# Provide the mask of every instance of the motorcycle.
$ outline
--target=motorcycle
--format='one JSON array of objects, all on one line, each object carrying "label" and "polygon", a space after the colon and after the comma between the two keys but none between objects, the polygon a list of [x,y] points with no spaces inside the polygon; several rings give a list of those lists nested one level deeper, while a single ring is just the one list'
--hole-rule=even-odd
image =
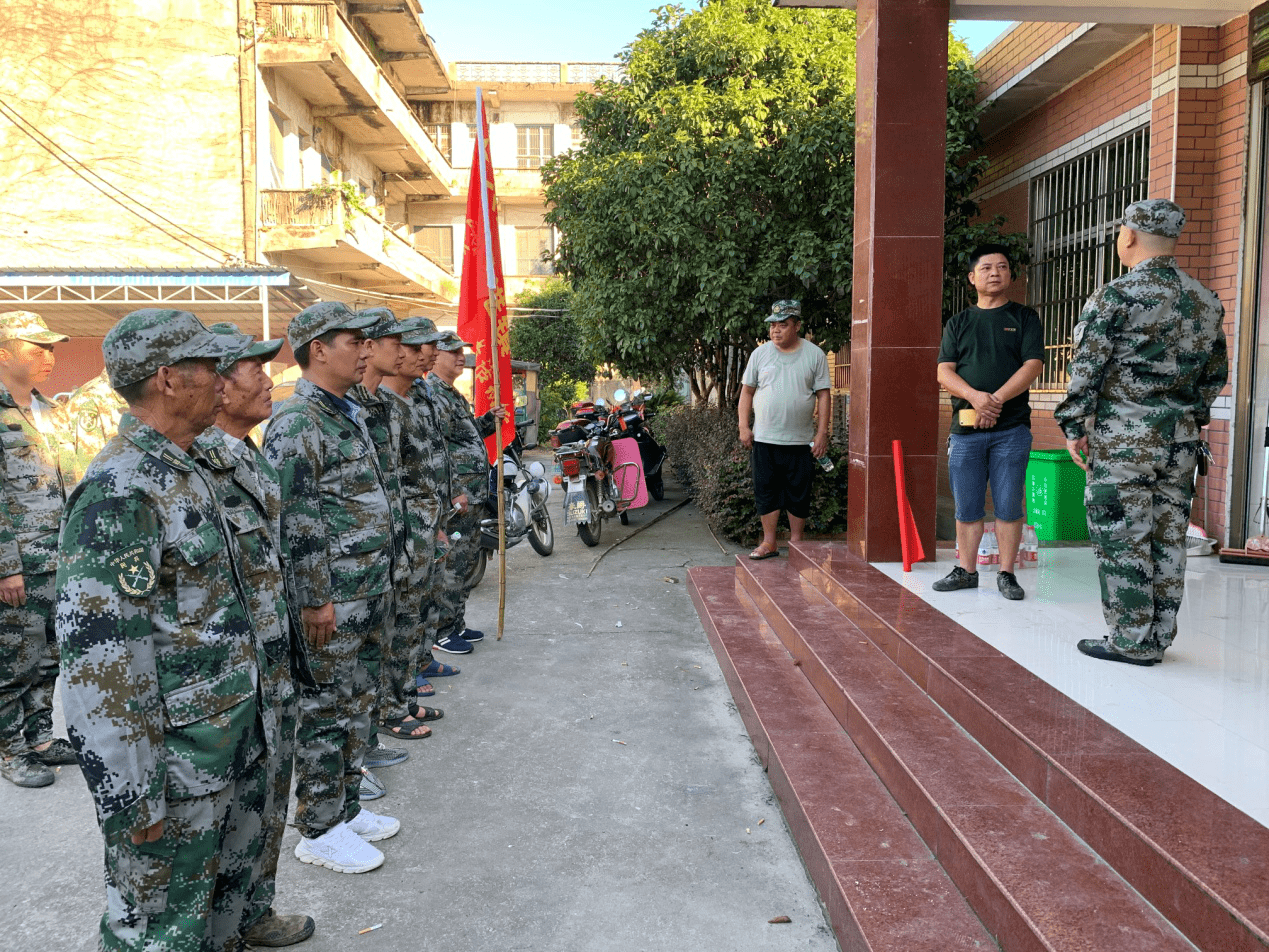
[{"label": "motorcycle", "polygon": [[[526,538],[537,553],[545,557],[553,553],[554,531],[548,505],[552,487],[542,462],[534,461],[525,466],[522,457],[524,432],[528,424],[523,422],[516,425],[516,436],[504,451],[502,462],[502,487],[506,525],[505,530],[505,544],[508,549]],[[489,560],[496,556],[498,549],[497,472],[490,466],[489,475],[490,484],[480,523],[481,535],[479,552],[467,581],[473,587],[482,580]]]},{"label": "motorcycle", "polygon": [[664,485],[662,468],[668,454],[663,446],[658,443],[647,421],[652,412],[648,404],[651,395],[642,389],[635,391],[628,399],[624,389],[619,389],[613,394],[618,406],[615,414],[620,432],[616,439],[631,438],[637,441],[647,490],[653,499],[660,501],[664,498]]},{"label": "motorcycle", "polygon": [[574,417],[562,423],[552,432],[550,440],[555,456],[557,472],[553,480],[565,489],[564,525],[577,525],[578,535],[587,546],[597,546],[601,538],[603,519],[619,514],[625,524],[628,510],[646,504],[646,495],[641,494],[643,475],[638,453],[630,454],[614,445],[614,436],[620,432],[617,414],[610,411],[601,398],[593,403],[574,404]]}]

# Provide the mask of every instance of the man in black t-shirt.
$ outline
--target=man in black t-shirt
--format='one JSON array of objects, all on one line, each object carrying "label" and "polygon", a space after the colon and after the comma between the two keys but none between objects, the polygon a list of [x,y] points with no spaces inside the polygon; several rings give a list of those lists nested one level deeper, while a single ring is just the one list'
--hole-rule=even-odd
[{"label": "man in black t-shirt", "polygon": [[991,484],[1000,557],[998,587],[1003,597],[1019,601],[1025,595],[1013,572],[1024,522],[1022,503],[1026,468],[1031,444],[1028,389],[1043,369],[1043,328],[1037,312],[1008,299],[1007,292],[1013,278],[1007,248],[993,244],[979,247],[971,257],[969,279],[977,294],[977,303],[950,319],[944,329],[938,360],[938,381],[951,395],[953,417],[949,443],[949,474],[955,503],[960,564],[932,586],[938,592],[978,587],[976,556],[983,534],[987,483]]}]

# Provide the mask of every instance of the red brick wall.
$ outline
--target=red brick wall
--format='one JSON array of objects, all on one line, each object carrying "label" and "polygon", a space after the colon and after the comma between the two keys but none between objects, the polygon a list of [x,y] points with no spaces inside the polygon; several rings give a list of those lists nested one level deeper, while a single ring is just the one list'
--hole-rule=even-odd
[{"label": "red brick wall", "polygon": [[1004,37],[992,46],[976,63],[981,83],[980,100],[985,98],[1007,83],[1019,72],[1081,26],[1077,23],[1022,23],[1017,25]]}]

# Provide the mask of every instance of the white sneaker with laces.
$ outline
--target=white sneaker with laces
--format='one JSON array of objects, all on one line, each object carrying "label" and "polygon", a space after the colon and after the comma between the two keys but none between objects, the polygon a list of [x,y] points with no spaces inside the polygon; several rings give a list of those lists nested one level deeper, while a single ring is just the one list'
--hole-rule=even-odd
[{"label": "white sneaker with laces", "polygon": [[384,861],[384,854],[357,835],[350,828],[348,823],[341,823],[315,838],[302,837],[295,849],[295,857],[303,863],[326,867],[337,872],[354,874],[367,872],[380,866]]},{"label": "white sneaker with laces", "polygon": [[367,842],[372,842],[392,837],[400,830],[400,821],[394,818],[376,814],[363,807],[353,819],[347,822],[347,828]]}]

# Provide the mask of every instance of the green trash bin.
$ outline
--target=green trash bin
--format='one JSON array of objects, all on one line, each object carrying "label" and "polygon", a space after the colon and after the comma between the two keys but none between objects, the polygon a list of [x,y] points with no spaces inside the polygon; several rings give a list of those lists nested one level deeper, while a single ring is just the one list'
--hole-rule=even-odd
[{"label": "green trash bin", "polygon": [[1089,539],[1084,498],[1086,479],[1086,472],[1075,464],[1066,450],[1032,450],[1029,455],[1029,462],[1026,477],[1028,522],[1034,527],[1038,538],[1043,541],[1068,540],[1085,540]]}]

